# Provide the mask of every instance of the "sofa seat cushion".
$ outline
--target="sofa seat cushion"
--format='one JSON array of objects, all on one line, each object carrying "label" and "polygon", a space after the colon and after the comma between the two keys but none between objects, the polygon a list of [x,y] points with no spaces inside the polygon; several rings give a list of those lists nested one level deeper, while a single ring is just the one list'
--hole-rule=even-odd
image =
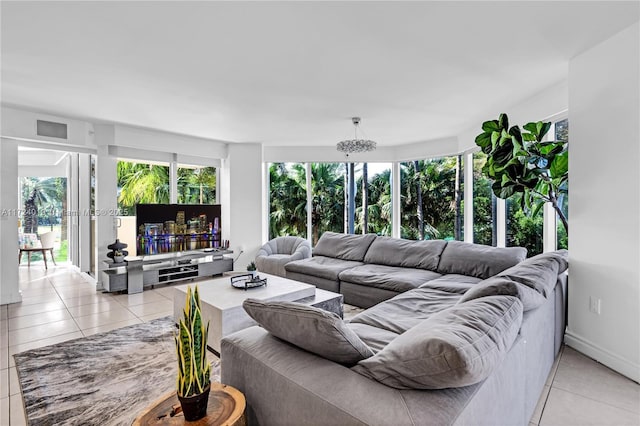
[{"label": "sofa seat cushion", "polygon": [[443,252],[438,266],[437,271],[443,274],[459,274],[477,277],[483,279],[496,275],[506,269],[517,264],[526,258],[527,250],[521,247],[494,247],[457,241],[449,241]]},{"label": "sofa seat cushion", "polygon": [[372,307],[352,318],[350,324],[360,323],[398,334],[401,334],[426,319],[443,310],[455,305],[461,297],[461,294],[426,288],[422,288],[409,291],[398,295],[393,298]]},{"label": "sofa seat cushion", "polygon": [[437,289],[449,292],[464,294],[476,284],[482,281],[482,279],[475,277],[458,274],[447,274],[440,277],[422,284],[418,288],[428,288]]},{"label": "sofa seat cushion", "polygon": [[370,287],[376,287],[401,293],[415,288],[427,281],[435,279],[442,275],[428,270],[371,264],[367,264],[342,271],[338,276],[341,281],[357,284]]},{"label": "sofa seat cushion", "polygon": [[357,323],[347,322],[347,327],[354,331],[363,342],[376,353],[380,351],[392,341],[399,336],[399,334],[391,331],[375,327],[362,323]]},{"label": "sofa seat cushion", "polygon": [[362,262],[369,247],[376,238],[375,234],[356,235],[354,234],[345,234],[326,231],[321,236],[313,250],[313,256],[322,256],[351,261],[357,261]]},{"label": "sofa seat cushion", "polygon": [[501,364],[516,338],[522,322],[522,305],[518,298],[508,296],[490,296],[463,303],[445,310],[420,323],[395,339],[374,356],[361,361],[351,369],[357,372],[391,387],[402,389],[439,389],[463,387],[477,383],[487,378]]},{"label": "sofa seat cushion", "polygon": [[441,254],[448,242],[441,240],[416,241],[387,237],[377,237],[373,242],[366,253],[364,260],[365,263],[392,266],[397,266],[407,268],[417,268],[435,271],[439,263]]},{"label": "sofa seat cushion", "polygon": [[373,355],[373,351],[335,314],[315,307],[293,302],[263,301],[249,298],[243,302],[243,307],[249,316],[273,335],[294,345],[322,357],[341,364],[352,365]]},{"label": "sofa seat cushion", "polygon": [[314,257],[301,260],[290,262],[285,265],[285,270],[302,274],[310,275],[330,280],[337,281],[339,273],[347,269],[363,265],[363,262],[349,261],[329,257],[321,256],[312,256]]}]

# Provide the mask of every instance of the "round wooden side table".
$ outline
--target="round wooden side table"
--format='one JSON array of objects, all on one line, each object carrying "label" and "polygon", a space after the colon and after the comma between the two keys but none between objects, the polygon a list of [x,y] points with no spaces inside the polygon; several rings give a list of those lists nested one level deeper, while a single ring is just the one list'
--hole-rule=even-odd
[{"label": "round wooden side table", "polygon": [[246,405],[244,395],[236,389],[230,386],[218,383],[212,383],[208,402],[207,415],[198,421],[190,422],[185,421],[175,390],[166,394],[152,404],[140,415],[133,421],[132,426],[162,425],[215,426],[246,426],[246,421],[244,413]]}]

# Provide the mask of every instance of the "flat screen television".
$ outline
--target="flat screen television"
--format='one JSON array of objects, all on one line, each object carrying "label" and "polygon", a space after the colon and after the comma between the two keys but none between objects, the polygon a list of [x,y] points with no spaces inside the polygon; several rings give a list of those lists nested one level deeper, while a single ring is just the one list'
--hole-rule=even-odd
[{"label": "flat screen television", "polygon": [[175,252],[192,250],[217,248],[221,246],[221,208],[220,204],[210,205],[180,204],[136,204],[136,220],[137,238],[136,249],[137,255],[144,255]]}]

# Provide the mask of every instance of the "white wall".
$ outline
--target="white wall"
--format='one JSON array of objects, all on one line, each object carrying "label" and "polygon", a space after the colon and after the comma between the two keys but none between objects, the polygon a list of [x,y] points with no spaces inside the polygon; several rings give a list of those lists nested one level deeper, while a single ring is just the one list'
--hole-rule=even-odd
[{"label": "white wall", "polygon": [[[569,224],[570,280],[567,343],[573,347],[636,381],[640,380],[640,195],[638,190],[640,183],[640,158],[639,141],[640,119],[640,32],[638,23],[574,58],[569,67],[570,182]],[[589,297],[601,299],[601,315],[589,311]]]},{"label": "white wall", "polygon": [[21,301],[21,297],[18,282],[18,229],[17,225],[18,221],[17,208],[18,210],[18,153],[16,141],[0,138],[0,145],[0,272],[0,304],[14,303]]},{"label": "white wall", "polygon": [[222,214],[222,239],[230,239],[230,247],[234,252],[234,259],[243,250],[244,254],[240,255],[234,265],[234,270],[245,270],[247,264],[255,259],[255,255],[262,244],[262,236],[263,210],[262,206],[264,178],[262,171],[262,146],[258,144],[230,144],[228,148],[228,156],[223,160],[220,172],[220,178]]},{"label": "white wall", "polygon": [[[2,136],[5,137],[37,141],[42,141],[54,144],[68,145],[80,147],[93,146],[93,128],[91,124],[83,121],[47,114],[33,112],[14,108],[2,107],[2,118],[1,122]],[[63,123],[67,125],[67,139],[51,138],[37,135],[37,120],[49,121],[59,123]]]}]

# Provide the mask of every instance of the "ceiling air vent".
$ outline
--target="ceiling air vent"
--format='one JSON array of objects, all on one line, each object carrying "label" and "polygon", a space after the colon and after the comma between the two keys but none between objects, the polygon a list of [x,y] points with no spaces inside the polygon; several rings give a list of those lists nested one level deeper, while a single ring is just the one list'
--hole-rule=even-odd
[{"label": "ceiling air vent", "polygon": [[41,136],[57,138],[63,139],[67,139],[67,124],[45,121],[41,120],[37,120],[37,135]]}]

